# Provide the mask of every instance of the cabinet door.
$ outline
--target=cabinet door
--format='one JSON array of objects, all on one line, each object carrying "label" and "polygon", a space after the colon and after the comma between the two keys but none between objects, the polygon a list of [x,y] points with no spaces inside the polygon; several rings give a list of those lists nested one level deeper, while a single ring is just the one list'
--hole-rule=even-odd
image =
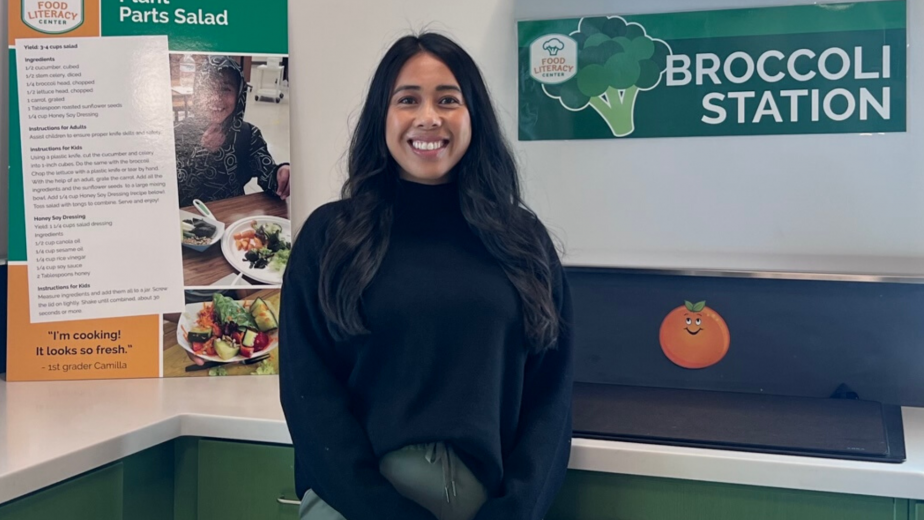
[{"label": "cabinet door", "polygon": [[908,501],[888,498],[781,489],[578,471],[570,471],[565,485],[545,520],[852,520],[894,520],[907,518]]},{"label": "cabinet door", "polygon": [[132,455],[122,460],[123,470],[123,515],[126,520],[174,520],[174,442],[167,442]]},{"label": "cabinet door", "polygon": [[198,520],[297,520],[298,506],[280,503],[279,499],[295,501],[294,480],[294,450],[288,446],[283,446],[211,440],[201,440],[198,447]]},{"label": "cabinet door", "polygon": [[0,506],[0,517],[4,520],[47,520],[56,519],[79,520],[123,520],[123,469],[121,463],[116,463],[88,473],[35,493]]}]

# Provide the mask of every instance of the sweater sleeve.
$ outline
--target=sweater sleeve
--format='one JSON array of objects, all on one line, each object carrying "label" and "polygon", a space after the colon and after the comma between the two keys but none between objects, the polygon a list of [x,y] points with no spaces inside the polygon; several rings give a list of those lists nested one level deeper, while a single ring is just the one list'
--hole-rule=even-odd
[{"label": "sweater sleeve", "polygon": [[522,401],[516,440],[504,459],[504,474],[500,496],[491,499],[483,505],[474,520],[540,520],[546,515],[563,483],[569,462],[572,434],[572,389],[573,385],[571,324],[572,316],[570,289],[557,256],[552,249],[553,293],[561,321],[560,335],[556,347],[537,354],[531,354],[526,363]]},{"label": "sweater sleeve", "polygon": [[[334,355],[334,342],[330,336],[318,300],[318,258],[323,231],[317,233],[318,222],[310,218],[294,245],[284,276],[281,299],[279,328],[280,354],[280,398],[295,452],[297,478],[310,476],[310,486],[321,499],[350,520],[435,520],[430,512],[400,494],[380,473],[377,459],[362,425],[350,412],[348,392],[337,376],[338,364]],[[300,485],[299,497],[304,493],[305,485]]]},{"label": "sweater sleeve", "polygon": [[276,164],[272,156],[268,150],[268,146],[259,128],[255,126],[251,125],[252,129],[251,134],[251,143],[249,143],[250,156],[249,157],[249,171],[251,175],[257,178],[258,185],[268,194],[275,196],[276,191],[278,184],[276,176],[278,170],[281,165],[287,163]]}]

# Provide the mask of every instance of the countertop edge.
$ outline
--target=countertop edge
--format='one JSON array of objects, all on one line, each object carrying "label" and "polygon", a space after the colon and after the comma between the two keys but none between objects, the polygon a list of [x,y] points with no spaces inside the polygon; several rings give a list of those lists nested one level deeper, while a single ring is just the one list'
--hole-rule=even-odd
[{"label": "countertop edge", "polygon": [[872,462],[853,463],[844,460],[681,447],[583,439],[573,439],[569,469],[675,479],[818,492],[872,496],[916,500],[924,500],[924,470],[899,464]]},{"label": "countertop edge", "polygon": [[154,422],[137,429],[67,454],[34,465],[25,469],[0,476],[0,505],[81,475],[89,471],[102,467],[180,436],[182,416],[175,416],[170,418]]},{"label": "countertop edge", "polygon": [[[83,382],[64,385],[24,384],[13,387],[0,385],[0,422],[19,426],[0,430],[0,459],[0,505],[179,437],[202,437],[238,441],[291,445],[291,438],[276,395],[277,382],[259,377],[226,382],[210,378],[202,381],[137,381],[118,383]],[[569,469],[577,470],[800,490],[873,496],[924,501],[924,408],[902,408],[908,458],[903,464],[846,460],[573,438]],[[73,436],[53,450],[47,447],[62,433],[53,426],[78,420],[85,421],[67,434]],[[71,402],[86,402],[94,399],[104,403],[89,410],[75,409]],[[133,411],[99,427],[112,409]],[[68,396],[54,407],[35,404],[53,402],[62,395]]]},{"label": "countertop edge", "polygon": [[[840,460],[682,447],[574,438],[569,469],[576,470],[802,490],[924,500],[924,472],[901,471],[902,465],[882,463],[866,463],[859,467],[855,464]],[[291,445],[291,438],[284,422],[270,419],[258,419],[194,413],[185,413],[152,423],[69,454],[37,464],[29,468],[0,477],[0,503],[11,501],[166,442],[185,436],[215,438],[223,440]]]}]

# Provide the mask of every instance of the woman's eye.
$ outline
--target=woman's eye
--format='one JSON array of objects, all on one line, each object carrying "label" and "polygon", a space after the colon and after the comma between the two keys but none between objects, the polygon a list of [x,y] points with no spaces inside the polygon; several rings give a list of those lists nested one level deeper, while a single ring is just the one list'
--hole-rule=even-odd
[{"label": "woman's eye", "polygon": [[398,104],[412,104],[415,102],[414,98],[410,97],[402,97],[404,98],[399,98],[397,101]]},{"label": "woman's eye", "polygon": [[440,100],[441,105],[442,104],[461,104],[461,103],[457,98],[451,97],[447,97]]}]

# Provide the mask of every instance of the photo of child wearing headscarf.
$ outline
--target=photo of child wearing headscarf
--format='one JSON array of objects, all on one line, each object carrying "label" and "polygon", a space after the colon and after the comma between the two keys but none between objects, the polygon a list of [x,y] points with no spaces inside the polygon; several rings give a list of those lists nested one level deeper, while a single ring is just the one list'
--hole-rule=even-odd
[{"label": "photo of child wearing headscarf", "polygon": [[289,164],[275,162],[259,128],[244,119],[248,90],[241,64],[233,57],[209,55],[197,63],[190,110],[175,128],[177,171],[181,207],[191,205],[196,198],[206,203],[245,194],[244,186],[255,178],[261,188],[284,199],[289,195]]},{"label": "photo of child wearing headscarf", "polygon": [[190,287],[266,284],[279,285],[292,242],[287,201],[290,194],[288,64],[286,57],[172,54],[170,60],[177,175],[183,248],[185,286]]}]

